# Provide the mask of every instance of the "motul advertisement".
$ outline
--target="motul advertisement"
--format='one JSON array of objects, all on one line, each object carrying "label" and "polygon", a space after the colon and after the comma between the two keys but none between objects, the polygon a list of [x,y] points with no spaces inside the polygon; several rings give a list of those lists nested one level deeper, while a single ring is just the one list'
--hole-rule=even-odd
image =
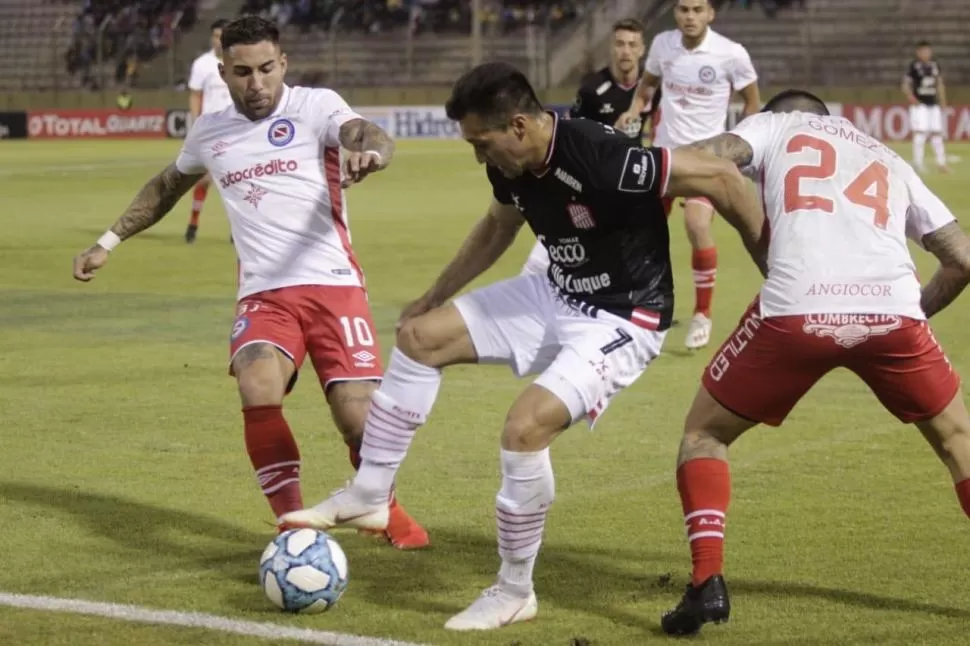
[{"label": "motul advertisement", "polygon": [[166,125],[166,111],[159,109],[139,109],[131,110],[102,109],[98,110],[37,110],[28,112],[28,134],[32,139],[159,139],[169,137]]},{"label": "motul advertisement", "polygon": [[[876,104],[861,105],[855,104],[842,104],[842,115],[851,121],[861,130],[882,141],[901,141],[911,139],[911,134],[909,109],[908,105]],[[970,105],[951,105],[944,110],[945,130],[947,138],[952,141],[970,141]]]}]

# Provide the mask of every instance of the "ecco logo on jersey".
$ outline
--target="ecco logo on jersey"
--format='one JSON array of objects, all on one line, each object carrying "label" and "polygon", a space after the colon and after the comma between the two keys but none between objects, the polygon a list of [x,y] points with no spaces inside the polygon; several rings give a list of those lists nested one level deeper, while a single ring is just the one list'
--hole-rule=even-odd
[{"label": "ecco logo on jersey", "polygon": [[240,171],[229,171],[220,178],[220,183],[223,188],[227,188],[239,182],[260,177],[291,173],[298,170],[298,162],[294,160],[289,160],[277,159],[263,164],[257,164]]},{"label": "ecco logo on jersey", "polygon": [[577,192],[582,193],[582,184],[575,178],[561,168],[557,167],[554,172],[554,176],[562,182]]},{"label": "ecco logo on jersey", "polygon": [[698,74],[700,80],[705,83],[711,83],[715,81],[717,76],[715,69],[709,65],[705,65],[700,68]]},{"label": "ecco logo on jersey", "polygon": [[569,267],[577,267],[583,264],[587,261],[587,253],[585,247],[575,238],[560,239],[560,244],[548,245],[547,249],[550,259],[554,262]]},{"label": "ecco logo on jersey", "polygon": [[285,146],[291,142],[295,135],[295,129],[294,124],[288,119],[282,118],[276,120],[269,126],[268,135],[268,140],[270,144],[277,147],[281,147]]}]

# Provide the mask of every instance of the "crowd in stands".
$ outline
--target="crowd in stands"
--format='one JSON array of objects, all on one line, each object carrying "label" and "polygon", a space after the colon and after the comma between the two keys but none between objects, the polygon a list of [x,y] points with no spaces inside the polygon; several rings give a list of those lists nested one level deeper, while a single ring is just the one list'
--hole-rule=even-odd
[{"label": "crowd in stands", "polygon": [[100,33],[103,61],[114,63],[116,83],[131,85],[137,76],[139,64],[150,59],[173,44],[176,26],[181,30],[188,30],[195,24],[197,0],[85,0],[82,10],[74,21],[71,44],[66,55],[67,70],[73,74],[79,74],[85,87],[95,88],[99,81],[92,72],[98,56],[98,41]]},{"label": "crowd in stands", "polygon": [[795,7],[802,9],[806,9],[806,0],[714,0],[713,4],[716,10],[728,7],[736,7],[741,8],[750,9],[759,4],[767,17],[771,18],[775,17],[780,10],[788,8]]},{"label": "crowd in stands", "polygon": [[[471,2],[467,0],[246,0],[241,9],[242,14],[257,14],[275,20],[281,25],[294,24],[307,31],[316,27],[328,28],[336,23],[342,31],[374,33],[408,29],[415,33],[430,31],[468,33],[471,27]],[[575,18],[590,2],[579,0],[483,0],[483,19],[487,28],[501,33],[528,24],[550,25],[554,28]]]}]

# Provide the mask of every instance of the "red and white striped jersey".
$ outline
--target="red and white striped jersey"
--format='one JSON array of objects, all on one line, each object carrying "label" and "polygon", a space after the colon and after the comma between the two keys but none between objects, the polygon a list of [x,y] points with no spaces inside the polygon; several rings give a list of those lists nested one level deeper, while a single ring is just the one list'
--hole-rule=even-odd
[{"label": "red and white striped jersey", "polygon": [[360,118],[337,93],[330,90],[286,86],[275,113],[259,121],[252,121],[231,106],[219,112],[203,114],[190,131],[175,164],[180,172],[190,174],[209,172],[223,199],[240,263],[239,299],[256,292],[296,285],[330,285],[363,286],[363,277],[351,246],[344,193],[341,188],[339,130],[346,121]]}]

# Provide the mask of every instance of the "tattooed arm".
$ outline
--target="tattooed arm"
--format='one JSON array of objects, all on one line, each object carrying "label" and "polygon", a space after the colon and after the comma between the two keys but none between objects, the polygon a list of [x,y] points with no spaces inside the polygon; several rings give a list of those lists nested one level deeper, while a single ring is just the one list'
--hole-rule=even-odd
[{"label": "tattooed arm", "polygon": [[122,215],[102,238],[74,259],[74,278],[83,282],[91,281],[95,272],[107,262],[109,251],[117,244],[152,226],[163,218],[186,192],[199,181],[204,174],[186,174],[179,171],[173,163],[147,182],[138,193]]},{"label": "tattooed arm", "polygon": [[952,222],[939,229],[924,236],[922,242],[924,248],[936,256],[940,263],[940,267],[922,291],[921,306],[927,317],[931,317],[952,303],[970,282],[970,238],[963,231],[957,222]]},{"label": "tattooed arm", "polygon": [[123,241],[152,226],[162,219],[175,205],[183,195],[199,181],[203,175],[192,174],[188,175],[179,171],[173,163],[147,182],[138,193],[122,215],[109,230],[115,234]]},{"label": "tattooed arm", "polygon": [[[721,172],[720,181],[713,185],[717,187],[732,187],[730,205],[723,202],[727,195],[719,197],[721,204],[712,199],[715,207],[722,217],[737,230],[749,254],[763,276],[767,276],[767,261],[768,249],[767,238],[763,235],[764,223],[763,210],[748,182],[742,180],[736,170],[737,177]],[[749,143],[739,136],[729,133],[725,133],[709,139],[676,149],[673,156],[691,154],[694,159],[702,159],[709,155],[730,163],[740,168],[749,165],[753,158],[753,151]],[[718,196],[704,192],[703,197],[713,198]]]},{"label": "tattooed arm", "polygon": [[730,161],[739,167],[749,166],[753,158],[753,151],[749,143],[739,136],[729,133],[725,133],[708,139],[688,145],[684,148],[706,151],[717,157]]},{"label": "tattooed arm", "polygon": [[369,174],[386,168],[392,160],[395,149],[395,143],[388,133],[375,124],[362,118],[354,118],[340,125],[339,136],[340,145],[350,153],[344,161],[344,187],[360,181]]}]

